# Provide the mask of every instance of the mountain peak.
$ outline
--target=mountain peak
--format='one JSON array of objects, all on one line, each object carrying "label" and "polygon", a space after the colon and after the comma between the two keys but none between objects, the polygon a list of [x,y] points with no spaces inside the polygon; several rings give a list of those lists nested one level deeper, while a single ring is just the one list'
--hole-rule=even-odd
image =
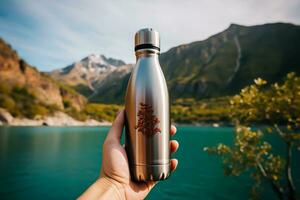
[{"label": "mountain peak", "polygon": [[84,62],[96,64],[102,66],[100,65],[111,66],[117,67],[127,64],[124,61],[112,58],[107,58],[105,55],[101,54],[91,54],[79,61],[80,62],[84,63]]},{"label": "mountain peak", "polygon": [[242,27],[242,25],[234,23],[231,23],[229,26],[229,28],[236,27]]},{"label": "mountain peak", "polygon": [[125,66],[126,64],[124,61],[112,58],[108,58],[102,54],[90,54],[82,59],[64,68],[52,71],[50,74],[55,80],[63,81],[68,84],[72,86],[79,85],[85,94],[90,94],[94,89],[94,84],[99,83],[103,79],[109,74],[115,70],[120,68],[121,66]]},{"label": "mountain peak", "polygon": [[233,23],[232,22],[226,30],[227,31],[232,31],[241,30],[239,29],[246,27],[244,26],[239,24]]},{"label": "mountain peak", "polygon": [[93,60],[106,59],[106,57],[102,54],[91,54],[87,56],[80,61],[87,60]]}]

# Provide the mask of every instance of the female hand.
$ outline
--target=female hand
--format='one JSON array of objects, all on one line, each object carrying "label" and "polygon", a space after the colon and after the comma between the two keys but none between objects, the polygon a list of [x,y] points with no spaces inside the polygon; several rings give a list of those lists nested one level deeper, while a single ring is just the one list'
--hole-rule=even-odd
[{"label": "female hand", "polygon": [[[102,186],[114,188],[112,189],[107,189],[106,194],[102,194],[90,196],[83,196],[94,186],[92,186],[80,197],[86,199],[106,199],[104,197],[108,198],[113,199],[113,197],[107,193],[114,191],[115,199],[144,199],[153,187],[155,186],[156,182],[152,181],[139,183],[131,181],[129,167],[127,156],[125,149],[121,144],[120,141],[124,125],[124,110],[121,110],[117,116],[109,132],[103,145],[103,158],[101,171],[99,180]],[[176,152],[180,144],[175,140],[170,140],[170,148],[172,153]],[[171,159],[171,170],[173,171],[177,168],[178,160],[176,159]],[[173,135],[176,133],[176,127],[172,125],[170,134]]]}]

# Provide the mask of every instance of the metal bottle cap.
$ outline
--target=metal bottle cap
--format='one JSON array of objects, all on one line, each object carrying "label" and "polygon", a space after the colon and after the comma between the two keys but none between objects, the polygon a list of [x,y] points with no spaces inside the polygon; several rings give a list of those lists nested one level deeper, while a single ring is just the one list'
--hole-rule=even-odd
[{"label": "metal bottle cap", "polygon": [[159,51],[160,51],[160,39],[159,34],[158,32],[151,28],[146,28],[138,31],[135,35],[135,51],[137,51],[141,49],[155,49]]}]

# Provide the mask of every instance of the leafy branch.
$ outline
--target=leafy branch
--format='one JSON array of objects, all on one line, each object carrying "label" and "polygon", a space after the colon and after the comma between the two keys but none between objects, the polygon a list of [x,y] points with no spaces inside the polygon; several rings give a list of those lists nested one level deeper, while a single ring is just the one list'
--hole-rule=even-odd
[{"label": "leafy branch", "polygon": [[[293,158],[292,151],[294,147],[300,149],[300,133],[298,132],[300,127],[300,77],[297,77],[295,73],[289,73],[282,84],[276,83],[267,88],[266,81],[260,78],[254,80],[255,84],[249,86],[241,90],[240,94],[236,95],[230,100],[231,108],[231,118],[236,124],[234,143],[232,147],[220,144],[215,147],[204,148],[209,153],[221,156],[225,175],[232,175],[237,176],[247,171],[251,171],[251,178],[255,181],[251,192],[254,199],[259,198],[260,187],[263,180],[268,182],[279,199],[297,199],[297,192],[294,181],[291,165]],[[285,154],[282,156],[275,154],[272,145],[262,137],[266,134],[278,134],[286,146]],[[251,129],[251,125],[255,123],[264,123],[268,128]]]}]

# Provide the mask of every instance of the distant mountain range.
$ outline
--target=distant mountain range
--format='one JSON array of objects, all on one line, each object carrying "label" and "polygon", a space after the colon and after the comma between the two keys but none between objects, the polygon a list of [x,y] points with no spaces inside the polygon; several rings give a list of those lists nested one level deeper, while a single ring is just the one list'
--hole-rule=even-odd
[{"label": "distant mountain range", "polygon": [[[160,55],[160,62],[166,78],[170,94],[171,100],[182,98],[193,98],[198,99],[223,96],[235,94],[243,87],[252,83],[254,78],[260,77],[270,82],[281,81],[287,72],[294,71],[300,74],[300,26],[284,23],[276,23],[254,26],[244,26],[233,24],[227,29],[202,41],[193,42],[175,47]],[[55,105],[63,109],[66,105],[81,109],[87,101],[109,103],[123,103],[127,84],[134,65],[125,63],[121,60],[106,57],[102,55],[90,55],[64,68],[47,73],[42,73],[22,60],[12,48],[2,40],[0,40],[0,84],[10,86],[23,86],[36,96],[40,102],[51,105]]]},{"label": "distant mountain range", "polygon": [[[212,36],[205,40],[182,45],[172,48],[160,55],[160,62],[166,78],[172,100],[179,98],[194,98],[198,99],[223,96],[235,94],[242,88],[252,83],[254,78],[261,77],[271,83],[277,81],[281,81],[287,72],[291,71],[300,72],[300,26],[286,23],[274,23],[254,26],[243,26],[235,24],[231,24],[227,29],[222,32]],[[94,102],[115,103],[122,103],[124,98],[126,87],[133,65],[126,65],[123,61],[112,59],[107,59],[101,55],[92,55],[61,70],[56,70],[51,73],[52,78],[70,85],[79,92],[89,98],[89,100]]]}]

